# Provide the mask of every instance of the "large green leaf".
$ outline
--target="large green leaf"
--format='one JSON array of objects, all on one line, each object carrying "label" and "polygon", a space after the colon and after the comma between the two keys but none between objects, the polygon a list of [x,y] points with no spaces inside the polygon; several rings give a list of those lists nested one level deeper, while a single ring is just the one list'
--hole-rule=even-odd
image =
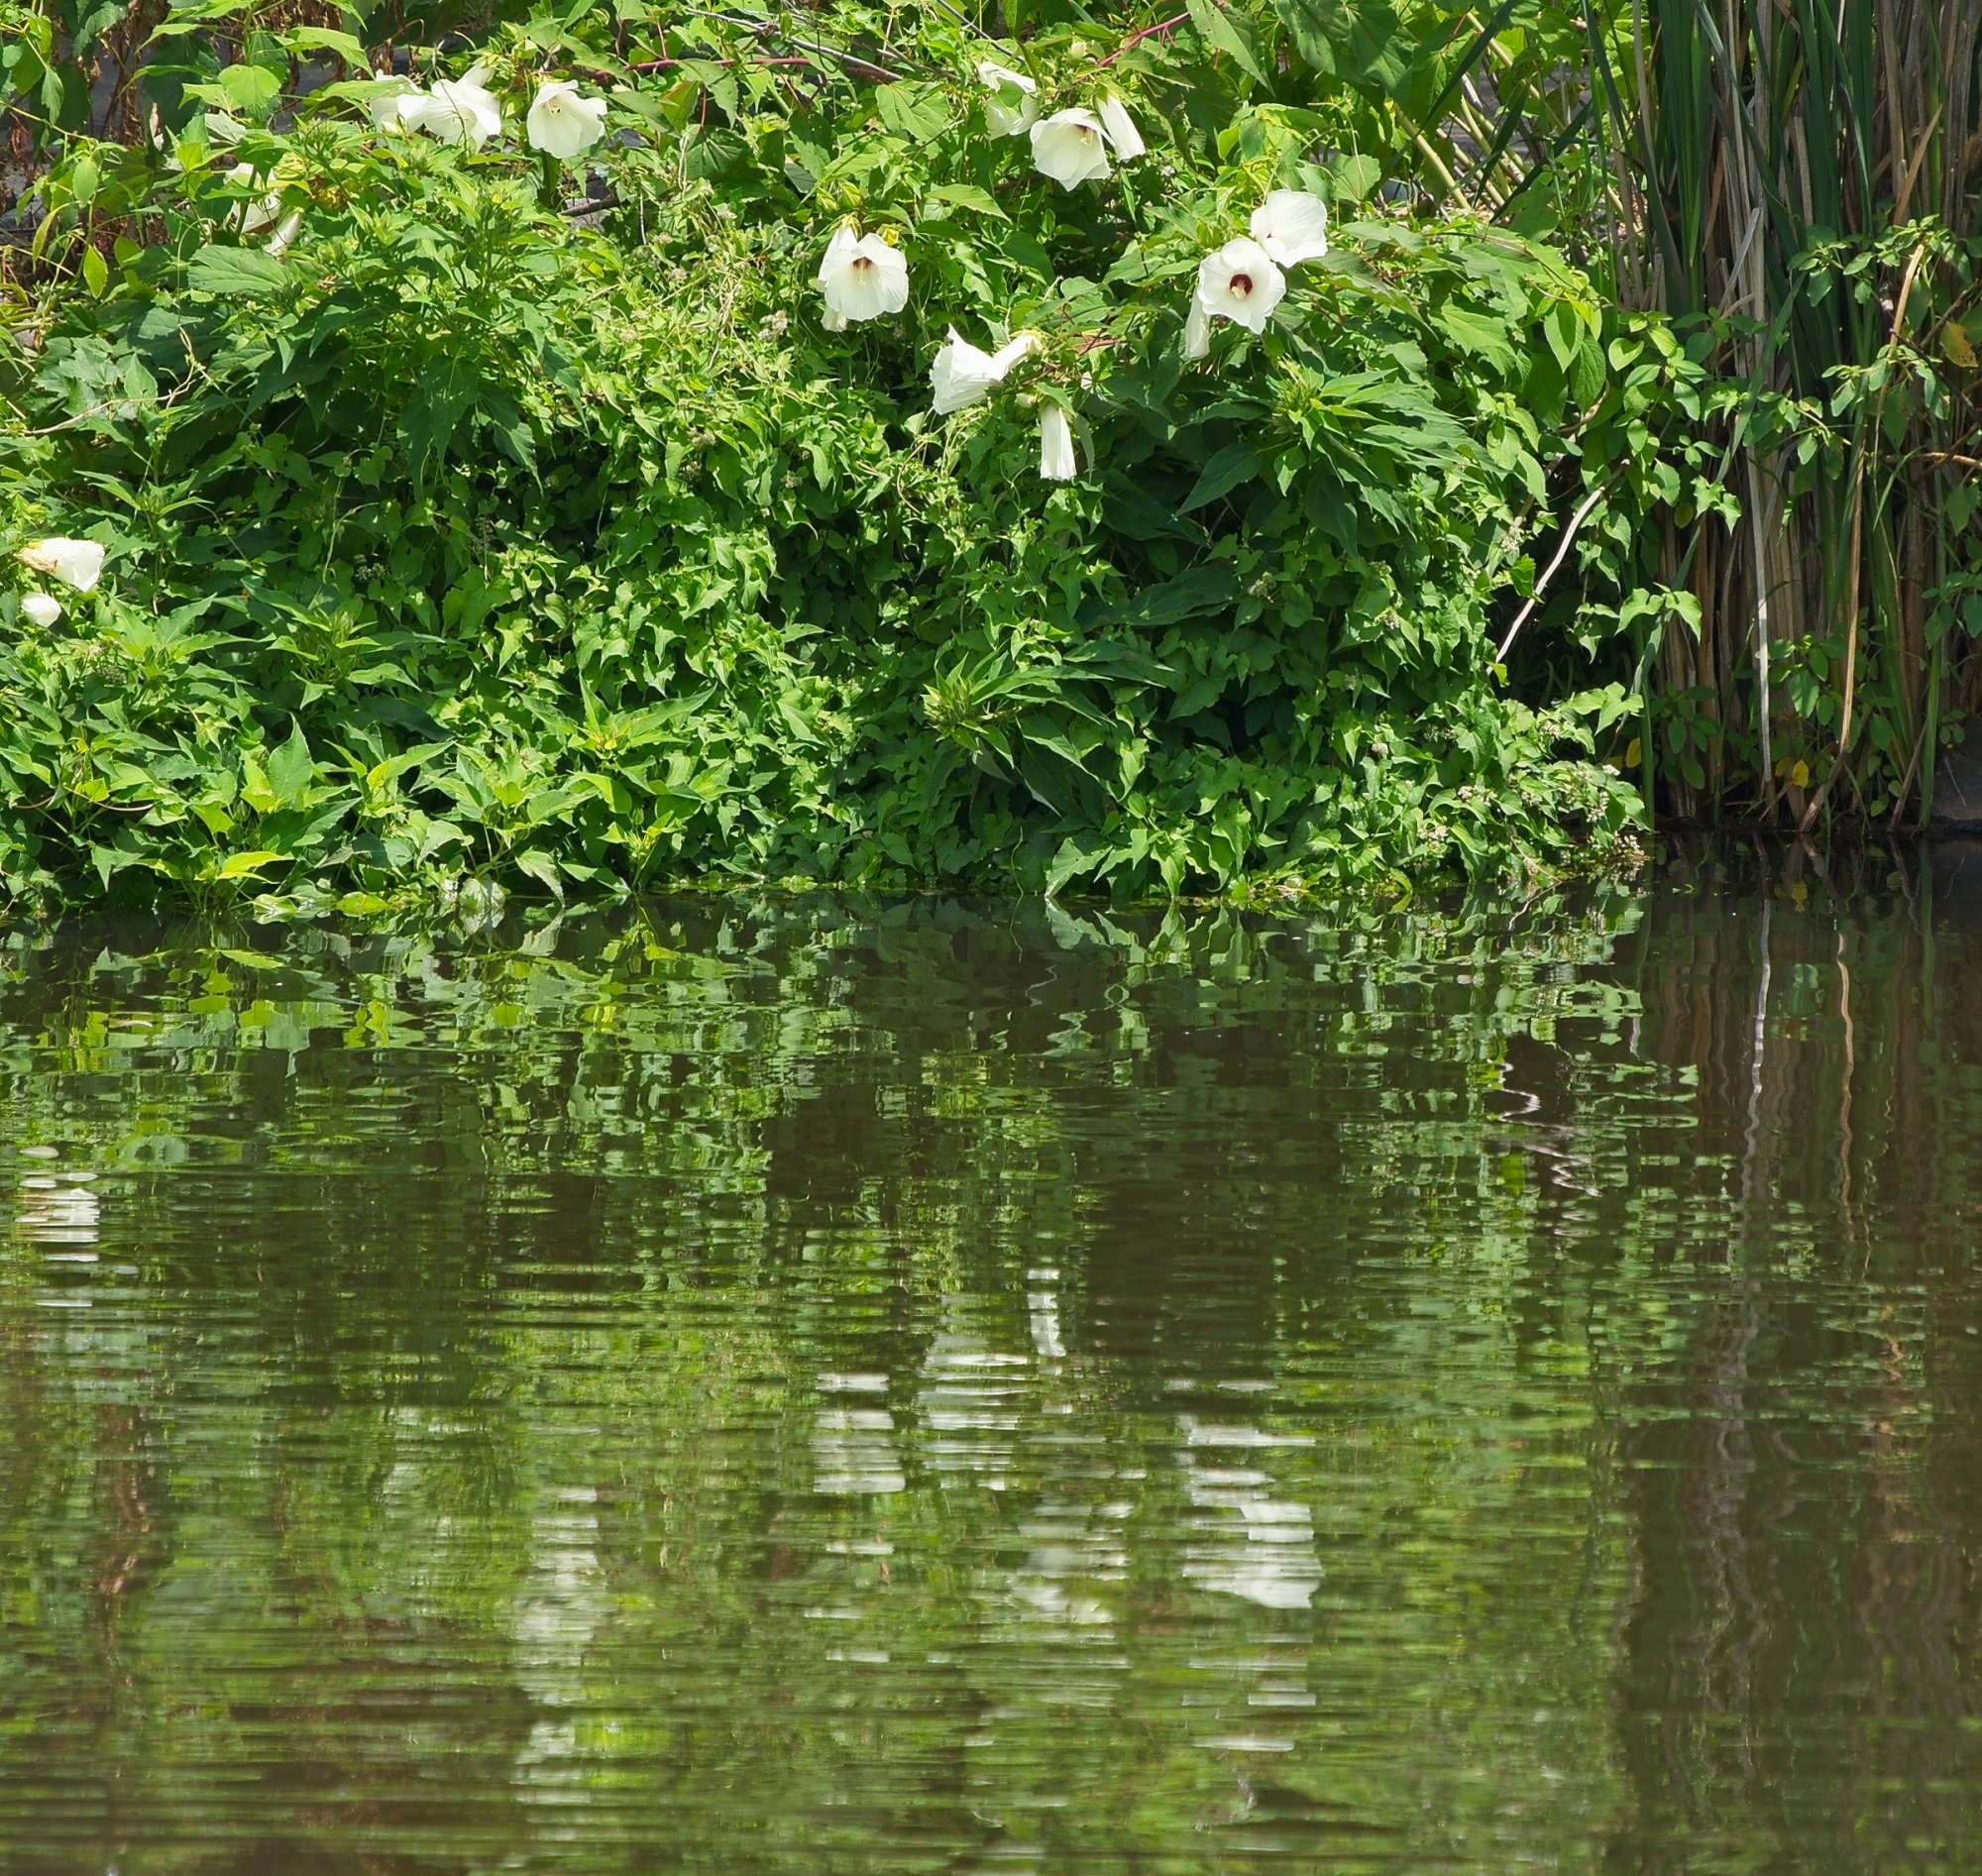
[{"label": "large green leaf", "polygon": [[1265,462],[1264,453],[1256,443],[1240,440],[1226,445],[1215,453],[1205,465],[1196,483],[1180,505],[1180,512],[1187,512],[1211,502],[1257,475]]},{"label": "large green leaf", "polygon": [[186,282],[192,289],[222,296],[255,298],[275,296],[289,281],[289,272],[284,262],[258,249],[209,245],[195,252],[186,263]]},{"label": "large green leaf", "polygon": [[1124,621],[1153,627],[1172,624],[1192,616],[1218,611],[1235,604],[1240,594],[1237,579],[1231,567],[1221,562],[1204,562],[1173,579],[1145,589],[1124,612]]},{"label": "large green leaf", "polygon": [[1273,10],[1285,27],[1302,61],[1319,74],[1393,90],[1402,86],[1410,67],[1397,14],[1386,0],[1273,0]]}]

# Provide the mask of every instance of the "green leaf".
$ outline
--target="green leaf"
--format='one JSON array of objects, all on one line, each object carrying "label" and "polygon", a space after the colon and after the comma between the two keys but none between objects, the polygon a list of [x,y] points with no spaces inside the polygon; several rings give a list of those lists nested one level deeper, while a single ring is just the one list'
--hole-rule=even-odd
[{"label": "green leaf", "polygon": [[929,190],[930,199],[987,215],[1009,222],[1009,217],[990,194],[983,188],[967,184],[942,184]]},{"label": "green leaf", "polygon": [[220,75],[219,84],[233,102],[237,114],[258,122],[270,113],[280,97],[281,81],[275,73],[259,65],[240,63],[226,67]]},{"label": "green leaf", "polygon": [[270,864],[285,860],[287,856],[272,850],[255,850],[230,854],[211,876],[217,880],[226,881],[249,877]]},{"label": "green leaf", "polygon": [[400,414],[399,434],[417,485],[422,484],[430,468],[443,461],[459,420],[475,398],[477,383],[467,362],[451,357],[428,367],[423,373]]},{"label": "green leaf", "polygon": [[186,282],[189,288],[218,296],[252,298],[273,296],[286,286],[291,276],[285,263],[260,250],[211,244],[195,252],[186,262]]},{"label": "green leaf", "polygon": [[286,50],[295,51],[323,50],[333,53],[349,64],[362,70],[369,68],[365,47],[350,33],[319,27],[303,27],[290,30],[277,36],[278,41]]},{"label": "green leaf", "polygon": [[1169,625],[1195,615],[1222,610],[1236,603],[1240,594],[1237,579],[1230,565],[1220,562],[1200,563],[1173,579],[1145,589],[1122,614],[1125,622],[1150,626]]},{"label": "green leaf", "polygon": [[1186,0],[1191,20],[1208,46],[1232,58],[1246,73],[1262,84],[1268,82],[1268,75],[1256,33],[1249,22],[1225,10],[1214,0]]},{"label": "green leaf", "polygon": [[1395,10],[1383,0],[1272,0],[1273,10],[1287,30],[1299,57],[1315,72],[1354,83],[1360,82],[1393,95],[1402,89],[1409,70],[1408,38],[1402,31]]},{"label": "green leaf", "polygon": [[1363,154],[1347,154],[1333,160],[1327,167],[1334,184],[1335,200],[1343,204],[1356,205],[1367,201],[1382,179],[1382,166],[1376,158]]},{"label": "green leaf", "polygon": [[1512,370],[1518,360],[1508,327],[1504,322],[1459,306],[1449,305],[1439,309],[1438,322],[1463,351],[1485,358],[1501,369]]},{"label": "green leaf", "polygon": [[1266,458],[1257,444],[1238,440],[1221,448],[1208,461],[1187,497],[1179,505],[1179,512],[1188,512],[1218,498],[1234,488],[1254,478],[1263,466]]},{"label": "green leaf", "polygon": [[935,85],[898,81],[879,86],[875,94],[876,111],[885,127],[914,143],[927,143],[941,134],[952,122],[950,107],[942,89]]},{"label": "green leaf", "polygon": [[1558,364],[1566,374],[1582,342],[1582,327],[1573,309],[1565,305],[1558,304],[1551,307],[1544,321],[1545,336]]},{"label": "green leaf", "polygon": [[266,774],[276,803],[283,807],[293,806],[302,801],[314,772],[314,760],[299,721],[292,721],[292,733],[286,741],[270,752],[267,759]]},{"label": "green leaf", "polygon": [[565,896],[564,884],[556,861],[547,853],[539,849],[532,849],[517,855],[515,861],[518,869],[541,883],[561,902]]}]

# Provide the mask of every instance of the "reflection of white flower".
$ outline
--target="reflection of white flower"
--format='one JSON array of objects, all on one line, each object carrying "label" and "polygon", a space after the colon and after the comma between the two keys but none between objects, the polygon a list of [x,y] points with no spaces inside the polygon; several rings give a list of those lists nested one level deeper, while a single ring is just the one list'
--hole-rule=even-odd
[{"label": "reflection of white flower", "polygon": [[982,400],[1039,342],[1033,334],[1023,333],[994,354],[988,354],[963,339],[950,327],[947,342],[937,351],[932,370],[935,413],[942,416]]},{"label": "reflection of white flower", "polygon": [[1269,314],[1285,293],[1284,276],[1263,248],[1249,237],[1234,238],[1201,262],[1195,299],[1207,316],[1227,318],[1258,334],[1264,330]]},{"label": "reflection of white flower", "polygon": [[1105,178],[1110,172],[1102,123],[1094,112],[1077,106],[1056,113],[1030,127],[1036,168],[1070,191],[1085,180]]},{"label": "reflection of white flower", "polygon": [[1184,357],[1194,362],[1207,356],[1210,349],[1210,318],[1199,298],[1193,293],[1184,328]]},{"label": "reflection of white flower", "polygon": [[1040,423],[1041,456],[1039,473],[1043,479],[1056,481],[1072,480],[1078,475],[1078,468],[1070,426],[1065,411],[1056,404],[1049,404],[1041,410]]},{"label": "reflection of white flower", "polygon": [[401,120],[410,128],[422,131],[447,144],[465,143],[475,149],[501,134],[501,115],[498,101],[485,88],[486,69],[478,64],[460,79],[439,79],[422,99],[401,108]]},{"label": "reflection of white flower", "polygon": [[987,58],[976,66],[977,79],[994,95],[985,102],[986,123],[994,135],[1004,137],[1022,135],[1038,118],[1037,83],[1031,77]]},{"label": "reflection of white flower", "polygon": [[526,131],[530,146],[559,160],[569,162],[602,138],[607,105],[604,99],[583,97],[573,81],[553,79],[542,83],[526,117]]},{"label": "reflection of white flower", "polygon": [[1276,190],[1268,192],[1260,208],[1254,211],[1250,224],[1252,236],[1277,265],[1285,269],[1323,257],[1328,253],[1326,201],[1308,191]]},{"label": "reflection of white flower", "polygon": [[849,225],[842,224],[833,234],[820,268],[816,282],[826,300],[826,329],[842,330],[848,321],[864,321],[903,310],[908,300],[908,271],[904,257],[877,234],[857,235]]},{"label": "reflection of white flower", "polygon": [[[14,1221],[15,1229],[29,1241],[47,1245],[88,1246],[97,1243],[101,1206],[91,1186],[95,1173],[83,1171],[63,1174],[32,1173],[20,1179],[20,1198]],[[94,1263],[93,1255],[76,1251],[72,1260]]]},{"label": "reflection of white flower", "polygon": [[1121,160],[1128,161],[1146,155],[1146,146],[1120,98],[1111,92],[1103,95],[1098,106],[1098,112],[1105,135]]},{"label": "reflection of white flower", "polygon": [[49,537],[34,542],[19,550],[17,557],[33,571],[55,579],[80,592],[87,592],[96,587],[106,551],[100,543],[63,537]]},{"label": "reflection of white flower", "polygon": [[38,591],[23,595],[20,604],[20,611],[36,626],[44,628],[52,626],[60,616],[63,608],[60,602],[50,595]]}]

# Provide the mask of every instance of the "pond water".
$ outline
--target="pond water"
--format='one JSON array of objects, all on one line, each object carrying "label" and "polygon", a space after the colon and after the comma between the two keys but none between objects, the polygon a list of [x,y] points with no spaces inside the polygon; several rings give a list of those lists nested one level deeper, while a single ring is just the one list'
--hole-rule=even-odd
[{"label": "pond water", "polygon": [[1970,1870],[1982,1863],[1982,915],[1915,861],[1865,860],[1849,892],[1795,855],[1754,866],[1680,854],[1649,884],[1514,905],[1267,919],[818,899],[661,903],[635,915],[386,938],[263,928],[77,928],[0,938],[0,1862],[9,1872],[1061,1872]]}]

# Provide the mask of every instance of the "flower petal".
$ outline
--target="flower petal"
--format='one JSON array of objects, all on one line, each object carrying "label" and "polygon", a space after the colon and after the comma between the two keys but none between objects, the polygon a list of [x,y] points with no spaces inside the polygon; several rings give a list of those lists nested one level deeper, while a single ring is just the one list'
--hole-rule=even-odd
[{"label": "flower petal", "polygon": [[1079,106],[1052,114],[1030,128],[1036,169],[1070,191],[1085,180],[1106,178],[1110,170],[1102,125],[1095,113]]},{"label": "flower petal", "polygon": [[850,225],[844,223],[833,233],[816,281],[826,298],[828,311],[844,321],[863,321],[903,310],[907,303],[909,288],[907,262],[900,252],[877,235],[856,235]]},{"label": "flower petal", "polygon": [[1022,360],[1038,349],[1040,341],[1037,335],[1031,332],[1022,332],[992,356],[991,363],[1001,380]]},{"label": "flower petal", "polygon": [[1002,377],[991,356],[962,338],[951,326],[946,343],[937,352],[932,366],[934,408],[936,415],[946,415],[986,398]]},{"label": "flower petal", "polygon": [[1187,361],[1196,361],[1208,356],[1210,349],[1210,319],[1202,300],[1194,292],[1186,317],[1184,331],[1184,355]]},{"label": "flower petal", "polygon": [[1037,85],[1033,78],[990,59],[979,61],[975,71],[978,79],[993,94],[985,103],[986,123],[994,135],[1008,137],[1024,134],[1038,118]]},{"label": "flower petal", "polygon": [[1244,236],[1228,242],[1201,262],[1195,299],[1207,315],[1227,318],[1259,334],[1286,290],[1283,273],[1259,243]]},{"label": "flower petal", "polygon": [[1102,95],[1097,111],[1104,131],[1119,158],[1126,161],[1146,155],[1146,145],[1120,98],[1112,92]]},{"label": "flower petal", "polygon": [[1057,404],[1049,404],[1041,410],[1040,421],[1041,454],[1040,474],[1043,479],[1052,481],[1068,481],[1078,476],[1078,465],[1069,423],[1065,411]]},{"label": "flower petal", "polygon": [[575,83],[568,80],[547,80],[540,88],[525,120],[529,145],[560,161],[572,161],[601,138],[607,106],[603,99],[582,97]]},{"label": "flower petal", "polygon": [[18,551],[17,558],[33,571],[55,578],[78,591],[88,592],[97,585],[105,555],[104,546],[93,541],[63,537],[50,537],[33,542]]},{"label": "flower petal", "polygon": [[1273,190],[1251,216],[1251,235],[1279,266],[1287,268],[1324,257],[1328,251],[1326,201],[1309,191]]}]

